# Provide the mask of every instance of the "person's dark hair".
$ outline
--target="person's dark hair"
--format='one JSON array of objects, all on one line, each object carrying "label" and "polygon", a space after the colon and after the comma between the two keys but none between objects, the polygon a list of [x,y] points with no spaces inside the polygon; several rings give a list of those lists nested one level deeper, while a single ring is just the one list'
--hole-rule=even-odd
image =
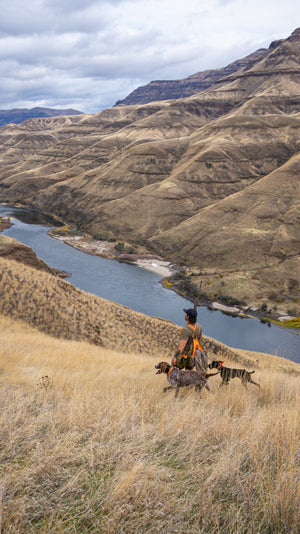
[{"label": "person's dark hair", "polygon": [[191,324],[195,324],[197,319],[197,311],[193,309],[183,309],[184,312],[188,315],[189,319],[189,321]]}]

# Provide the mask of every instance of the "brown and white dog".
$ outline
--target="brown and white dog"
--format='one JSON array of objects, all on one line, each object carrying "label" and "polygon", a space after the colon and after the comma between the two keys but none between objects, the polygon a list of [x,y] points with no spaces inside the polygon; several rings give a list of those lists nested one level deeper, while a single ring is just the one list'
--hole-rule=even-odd
[{"label": "brown and white dog", "polygon": [[195,386],[195,391],[197,392],[201,391],[205,386],[210,392],[210,387],[206,380],[210,377],[219,374],[219,372],[211,374],[206,373],[201,371],[185,370],[181,370],[177,368],[172,366],[166,362],[161,362],[154,366],[158,370],[156,374],[166,373],[168,382],[170,386],[164,388],[164,392],[170,389],[176,389],[175,397],[177,397],[179,392],[179,388],[187,386]]}]

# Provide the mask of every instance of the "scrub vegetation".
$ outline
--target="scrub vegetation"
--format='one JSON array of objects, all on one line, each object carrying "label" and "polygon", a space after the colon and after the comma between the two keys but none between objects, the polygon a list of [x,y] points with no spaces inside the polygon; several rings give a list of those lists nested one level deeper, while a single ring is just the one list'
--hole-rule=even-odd
[{"label": "scrub vegetation", "polygon": [[300,317],[297,317],[293,319],[288,319],[284,321],[279,322],[273,321],[275,322],[281,326],[287,328],[298,330],[300,330]]}]

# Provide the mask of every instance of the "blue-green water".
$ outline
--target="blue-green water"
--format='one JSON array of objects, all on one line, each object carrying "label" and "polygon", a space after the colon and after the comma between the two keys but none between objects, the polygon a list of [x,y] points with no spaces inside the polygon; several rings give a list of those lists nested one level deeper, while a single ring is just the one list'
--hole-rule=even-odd
[{"label": "blue-green water", "polygon": [[[184,324],[184,315],[183,308],[191,307],[191,303],[174,292],[164,288],[160,281],[162,276],[136,266],[118,262],[87,254],[71,247],[62,242],[48,236],[49,226],[54,226],[54,221],[40,213],[22,208],[15,208],[0,205],[0,215],[11,217],[14,224],[2,233],[32,247],[39,257],[53,267],[70,273],[68,280],[78,288],[88,292],[118,303],[145,314],[170,320],[179,325]],[[244,319],[226,315],[219,311],[212,311],[201,305],[198,309],[198,322],[202,325],[204,334],[214,338],[224,343],[228,346],[279,355],[300,363],[300,334],[284,329],[274,325],[270,327],[255,319]]]}]

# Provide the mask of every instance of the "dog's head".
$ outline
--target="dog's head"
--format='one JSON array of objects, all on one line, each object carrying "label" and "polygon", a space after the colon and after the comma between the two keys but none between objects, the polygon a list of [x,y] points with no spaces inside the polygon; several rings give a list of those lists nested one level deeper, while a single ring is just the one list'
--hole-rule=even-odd
[{"label": "dog's head", "polygon": [[157,370],[156,374],[167,373],[170,366],[167,362],[161,362],[156,365],[155,366],[155,367]]},{"label": "dog's head", "polygon": [[208,368],[212,369],[217,368],[221,366],[223,362],[221,361],[212,361],[209,365],[208,363]]}]

